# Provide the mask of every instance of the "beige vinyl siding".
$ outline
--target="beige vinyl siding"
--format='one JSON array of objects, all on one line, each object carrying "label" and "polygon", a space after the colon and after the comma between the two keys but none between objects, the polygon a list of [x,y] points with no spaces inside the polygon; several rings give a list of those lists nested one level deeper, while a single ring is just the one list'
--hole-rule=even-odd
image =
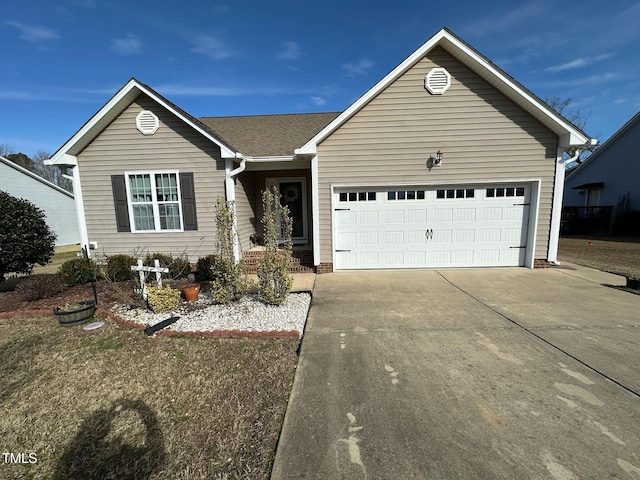
[{"label": "beige vinyl siding", "polygon": [[254,192],[254,177],[253,173],[245,171],[238,175],[235,187],[236,202],[237,222],[237,232],[241,250],[246,251],[251,248],[250,236],[256,233],[256,229],[255,202],[256,200]]},{"label": "beige vinyl siding", "polygon": [[[535,258],[547,258],[555,163],[558,140],[554,134],[442,48],[434,49],[349,119],[318,146],[321,263],[332,261],[330,185],[335,184],[408,184],[470,183],[527,179],[538,179],[542,182]],[[442,95],[430,95],[424,87],[424,76],[434,67],[445,67],[451,75],[451,87]],[[426,164],[428,158],[440,149],[444,154],[443,165],[428,171]]]},{"label": "beige vinyl siding", "polygon": [[[78,155],[78,159],[89,241],[98,243],[98,254],[129,254],[142,250],[176,255],[186,251],[193,263],[199,257],[214,252],[215,244],[214,206],[217,195],[224,197],[224,162],[221,158],[219,148],[145,95],[141,95],[117,118],[83,151]],[[126,171],[153,171],[157,170],[177,170],[182,173],[193,172],[197,209],[198,230],[173,233],[139,233],[117,232],[111,181],[111,175],[122,175]],[[160,123],[159,130],[153,135],[142,135],[136,128],[136,115],[143,110],[150,110],[158,116]]]}]

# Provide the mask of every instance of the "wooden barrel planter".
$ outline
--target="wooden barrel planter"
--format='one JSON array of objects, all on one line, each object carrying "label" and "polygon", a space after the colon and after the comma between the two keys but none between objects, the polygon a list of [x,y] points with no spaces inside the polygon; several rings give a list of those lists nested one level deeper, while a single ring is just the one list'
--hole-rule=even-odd
[{"label": "wooden barrel planter", "polygon": [[70,310],[59,307],[54,308],[53,312],[61,326],[68,327],[79,325],[84,323],[93,317],[96,309],[96,305],[95,301],[80,301],[76,303],[78,307]]}]

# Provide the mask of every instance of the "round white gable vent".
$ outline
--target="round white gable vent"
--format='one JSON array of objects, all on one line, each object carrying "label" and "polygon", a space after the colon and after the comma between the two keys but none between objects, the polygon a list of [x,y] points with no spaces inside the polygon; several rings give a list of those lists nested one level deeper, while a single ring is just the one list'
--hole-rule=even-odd
[{"label": "round white gable vent", "polygon": [[152,135],[158,130],[159,126],[159,121],[157,116],[152,112],[148,110],[143,110],[137,115],[136,120],[136,125],[138,130],[144,135]]},{"label": "round white gable vent", "polygon": [[450,87],[451,83],[451,77],[448,71],[444,68],[434,68],[425,76],[425,87],[431,94],[438,95],[442,94]]}]

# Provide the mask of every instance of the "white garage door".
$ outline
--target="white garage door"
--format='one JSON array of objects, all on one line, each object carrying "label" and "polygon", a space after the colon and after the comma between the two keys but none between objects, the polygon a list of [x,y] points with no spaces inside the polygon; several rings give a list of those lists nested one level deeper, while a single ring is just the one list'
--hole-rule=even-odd
[{"label": "white garage door", "polygon": [[529,184],[508,185],[369,188],[335,189],[333,202],[335,269],[400,268],[486,266],[520,266],[525,264],[531,189]]}]

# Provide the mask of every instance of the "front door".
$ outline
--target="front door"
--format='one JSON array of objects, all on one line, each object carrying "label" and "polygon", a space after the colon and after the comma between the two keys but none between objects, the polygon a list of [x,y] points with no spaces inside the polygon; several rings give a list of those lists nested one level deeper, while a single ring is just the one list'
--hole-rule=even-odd
[{"label": "front door", "polygon": [[273,185],[277,187],[281,196],[281,204],[288,207],[293,221],[292,236],[292,240],[294,244],[305,244],[308,242],[307,211],[306,186],[306,178],[302,177],[285,177],[281,178],[267,178],[266,185],[270,190]]}]

